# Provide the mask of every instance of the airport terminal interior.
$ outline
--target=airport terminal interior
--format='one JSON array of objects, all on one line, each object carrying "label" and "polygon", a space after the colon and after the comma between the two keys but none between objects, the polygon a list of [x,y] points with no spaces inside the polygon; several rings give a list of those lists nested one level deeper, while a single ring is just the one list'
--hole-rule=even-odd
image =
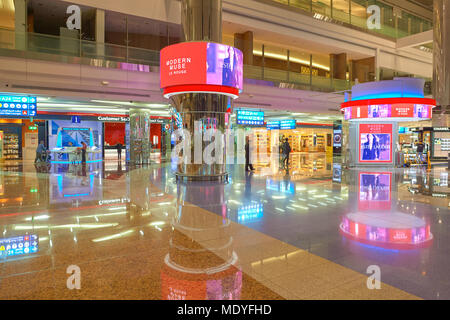
[{"label": "airport terminal interior", "polygon": [[0,0],[0,300],[132,299],[167,300],[450,300],[450,183],[450,0],[114,0]]}]

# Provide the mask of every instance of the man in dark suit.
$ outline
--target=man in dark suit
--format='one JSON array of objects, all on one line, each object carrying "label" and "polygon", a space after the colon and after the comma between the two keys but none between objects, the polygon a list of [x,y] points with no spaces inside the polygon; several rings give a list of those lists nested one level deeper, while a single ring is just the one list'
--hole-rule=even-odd
[{"label": "man in dark suit", "polygon": [[253,171],[255,170],[252,164],[251,162],[250,164],[250,141],[249,136],[246,137],[245,150],[245,157],[246,161],[245,166],[245,171],[249,171],[249,170]]}]

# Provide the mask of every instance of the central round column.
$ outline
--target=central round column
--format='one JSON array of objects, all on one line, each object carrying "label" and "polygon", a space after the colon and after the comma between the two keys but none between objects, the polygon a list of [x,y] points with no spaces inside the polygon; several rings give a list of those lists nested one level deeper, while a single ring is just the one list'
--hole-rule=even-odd
[{"label": "central round column", "polygon": [[[204,138],[206,130],[211,130],[208,136],[212,137],[221,137],[221,144],[223,148],[220,153],[212,154],[216,158],[214,163],[207,163],[203,157],[201,162],[179,163],[177,167],[177,176],[186,178],[190,180],[222,180],[227,176],[226,167],[225,133],[229,125],[226,115],[227,109],[232,107],[232,98],[223,94],[194,92],[177,94],[171,97],[171,104],[175,108],[182,118],[183,128],[189,132],[190,140],[189,148],[183,152],[191,153],[190,159],[194,159],[194,135],[201,133]],[[183,0],[181,6],[181,18],[184,41],[207,41],[220,43],[222,39],[222,0]],[[202,154],[206,147],[212,142],[214,138],[207,141],[202,137]]]}]

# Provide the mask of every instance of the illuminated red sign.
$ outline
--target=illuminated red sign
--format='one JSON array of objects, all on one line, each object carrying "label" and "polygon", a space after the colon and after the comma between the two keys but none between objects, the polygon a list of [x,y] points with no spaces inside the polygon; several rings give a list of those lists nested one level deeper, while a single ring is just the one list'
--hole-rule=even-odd
[{"label": "illuminated red sign", "polygon": [[229,95],[236,98],[243,87],[243,55],[241,51],[233,47],[222,44],[203,42],[185,42],[166,47],[160,51],[160,85],[166,97],[176,94],[191,92],[209,92]]}]

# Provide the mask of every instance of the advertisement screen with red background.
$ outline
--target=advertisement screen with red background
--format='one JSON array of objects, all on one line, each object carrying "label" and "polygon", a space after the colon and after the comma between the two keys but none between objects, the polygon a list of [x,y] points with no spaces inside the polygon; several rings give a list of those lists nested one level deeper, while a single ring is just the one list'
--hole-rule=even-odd
[{"label": "advertisement screen with red background", "polygon": [[[368,105],[354,106],[343,108],[345,117],[343,118],[346,120],[356,119],[377,118],[383,119],[383,118],[414,118],[423,119],[430,118],[432,113],[433,105],[426,105],[406,103],[395,103],[397,104],[377,105]],[[389,109],[387,113],[391,116],[383,117],[382,112],[377,116],[373,116],[373,114],[369,113],[369,109],[374,108],[374,107],[385,108]],[[416,111],[421,109],[421,112]]]},{"label": "advertisement screen with red background", "polygon": [[[359,124],[359,158],[360,162],[373,163],[388,163],[392,162],[392,133],[393,129],[392,124],[375,124]],[[367,137],[377,141],[375,145],[377,149],[374,148],[374,143],[370,144]]]},{"label": "advertisement screen with red background", "polygon": [[187,42],[169,46],[162,49],[160,55],[160,88],[166,88],[179,86],[202,85],[222,86],[235,88],[241,91],[243,87],[243,53],[238,49],[222,44],[203,42]]},{"label": "advertisement screen with red background", "polygon": [[207,42],[185,42],[163,48],[160,53],[160,82],[161,89],[162,88],[179,85],[194,84],[206,84],[206,60],[207,52],[206,50]]}]

